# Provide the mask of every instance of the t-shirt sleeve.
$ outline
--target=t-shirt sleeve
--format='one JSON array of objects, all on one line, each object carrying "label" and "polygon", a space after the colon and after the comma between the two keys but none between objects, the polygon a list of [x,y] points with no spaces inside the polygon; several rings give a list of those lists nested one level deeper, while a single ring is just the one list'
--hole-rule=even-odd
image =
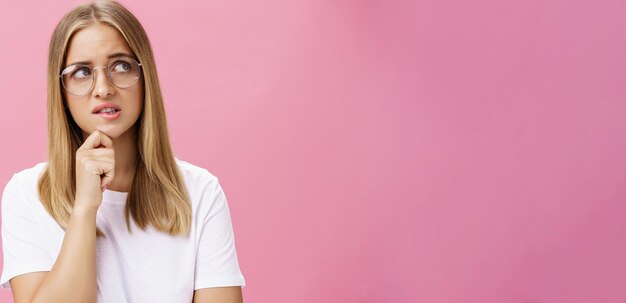
[{"label": "t-shirt sleeve", "polygon": [[229,208],[226,197],[219,183],[215,180],[205,190],[202,196],[201,204],[210,207],[207,214],[202,219],[202,225],[199,238],[198,249],[195,266],[195,276],[194,289],[214,287],[235,286],[245,287],[245,280],[240,270],[236,251],[234,235]]},{"label": "t-shirt sleeve", "polygon": [[17,175],[14,175],[5,187],[2,195],[1,206],[3,266],[0,281],[0,288],[10,289],[9,280],[16,276],[32,272],[45,271],[50,271],[53,265],[53,261],[50,256],[46,248],[46,240],[41,238],[47,234],[41,221],[36,215],[31,206],[32,201],[28,201],[23,192],[25,185],[21,183]]}]

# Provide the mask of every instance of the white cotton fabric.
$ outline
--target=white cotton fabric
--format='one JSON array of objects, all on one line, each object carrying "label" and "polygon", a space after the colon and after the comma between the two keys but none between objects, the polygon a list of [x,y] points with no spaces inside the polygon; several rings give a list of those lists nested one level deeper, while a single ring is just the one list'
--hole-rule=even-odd
[{"label": "white cotton fabric", "polygon": [[[144,231],[138,228],[131,217],[131,233],[128,232],[124,217],[124,209],[128,193],[104,190],[102,203],[97,213],[96,225],[108,236],[97,240],[96,248],[98,303],[145,302],[191,302],[194,290],[209,287],[240,286],[245,287],[245,280],[239,268],[230,213],[226,198],[216,176],[204,169],[181,160],[176,159],[191,199],[193,213],[191,231],[188,237],[176,237],[156,231],[150,226]],[[3,266],[0,281],[0,288],[10,289],[9,280],[16,276],[32,272],[51,271],[60,250],[65,232],[47,212],[37,197],[37,179],[47,163],[39,163],[33,167],[14,174],[6,186],[2,196],[2,226]]]}]

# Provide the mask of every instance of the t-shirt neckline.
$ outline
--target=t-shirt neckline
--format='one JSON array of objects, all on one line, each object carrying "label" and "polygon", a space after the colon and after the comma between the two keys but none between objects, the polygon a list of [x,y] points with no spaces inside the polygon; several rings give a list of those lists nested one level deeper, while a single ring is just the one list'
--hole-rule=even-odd
[{"label": "t-shirt neckline", "polygon": [[105,189],[102,194],[103,196],[103,202],[111,203],[116,204],[125,204],[127,199],[128,193],[129,192],[122,192]]}]

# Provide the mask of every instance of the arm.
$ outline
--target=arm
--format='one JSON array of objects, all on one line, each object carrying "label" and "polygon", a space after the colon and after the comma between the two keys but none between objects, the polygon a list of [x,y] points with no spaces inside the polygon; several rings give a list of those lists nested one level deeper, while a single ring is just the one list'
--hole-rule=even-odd
[{"label": "arm", "polygon": [[52,303],[58,302],[69,303],[96,302],[97,294],[96,271],[96,215],[102,201],[102,194],[103,186],[110,183],[114,174],[114,153],[111,139],[98,131],[94,131],[76,152],[76,197],[63,240],[59,254],[54,264],[49,272],[22,275],[14,278],[10,281],[16,303],[37,303],[41,302]]},{"label": "arm", "polygon": [[15,303],[46,302],[95,302],[97,293],[96,280],[95,246],[96,240],[96,209],[87,209],[77,208],[72,212],[58,258],[50,272],[38,272],[17,276],[10,281]]},{"label": "arm", "polygon": [[242,292],[240,286],[234,286],[230,287],[217,287],[198,289],[194,291],[193,303],[243,303]]},{"label": "arm", "polygon": [[216,178],[212,182],[208,183],[200,202],[200,213],[205,215],[202,218],[202,225],[198,247],[198,253],[196,257],[196,273],[194,285],[194,303],[243,303],[242,288],[246,284],[239,268],[236,251],[233,228],[227,201],[223,190]]}]

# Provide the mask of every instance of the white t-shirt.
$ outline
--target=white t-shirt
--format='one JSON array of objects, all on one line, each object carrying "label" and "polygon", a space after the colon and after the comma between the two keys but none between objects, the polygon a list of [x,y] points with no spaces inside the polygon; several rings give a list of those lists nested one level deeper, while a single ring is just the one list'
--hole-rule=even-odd
[{"label": "white t-shirt", "polygon": [[[124,209],[128,193],[104,190],[102,202],[96,217],[96,225],[106,234],[106,238],[97,239],[96,252],[98,303],[149,302],[192,302],[194,289],[227,286],[245,286],[245,280],[239,268],[230,213],[226,198],[216,176],[204,169],[181,160],[176,159],[191,199],[193,213],[191,231],[188,237],[175,237],[157,231],[150,226],[143,232],[130,218],[132,234],[128,232],[124,217]],[[60,251],[65,232],[47,212],[37,197],[37,180],[46,163],[39,164],[15,174],[6,186],[2,196],[2,223],[3,267],[0,282],[0,288],[10,289],[9,279],[29,272],[50,271]]]}]

